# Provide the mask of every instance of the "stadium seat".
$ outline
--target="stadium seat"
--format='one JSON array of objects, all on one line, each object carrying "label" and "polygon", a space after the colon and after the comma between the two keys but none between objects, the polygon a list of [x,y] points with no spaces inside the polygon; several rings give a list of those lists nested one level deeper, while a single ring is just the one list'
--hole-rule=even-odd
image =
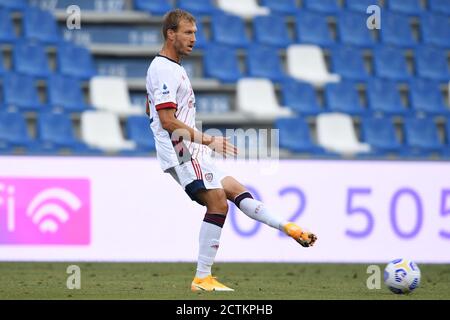
[{"label": "stadium seat", "polygon": [[297,40],[299,43],[312,44],[317,45],[323,47],[331,47],[336,43],[332,36],[328,26],[327,18],[325,14],[310,11],[302,10],[296,16],[296,28]]},{"label": "stadium seat", "polygon": [[253,19],[253,23],[254,37],[256,42],[260,44],[273,46],[284,49],[293,42],[289,37],[288,29],[285,21],[283,17],[278,15],[273,14],[266,16],[258,16]]},{"label": "stadium seat", "polygon": [[303,118],[299,117],[293,118],[281,118],[276,120],[274,124],[274,128],[279,129],[279,147],[297,153],[324,154],[325,150],[318,146],[313,142],[307,122]]},{"label": "stadium seat", "polygon": [[55,149],[62,148],[67,148],[77,153],[93,153],[96,151],[90,148],[75,137],[75,129],[69,115],[62,113],[42,113],[38,115],[37,128],[37,137],[41,143],[43,145],[47,148],[51,148]]},{"label": "stadium seat", "polygon": [[47,86],[49,105],[53,108],[61,108],[67,112],[81,112],[91,108],[84,101],[80,80],[75,78],[69,77],[59,74],[55,74],[48,78]]},{"label": "stadium seat", "polygon": [[252,45],[247,51],[246,59],[247,65],[248,76],[258,78],[267,78],[274,82],[278,82],[282,81],[286,77],[282,69],[281,59],[278,55],[277,49],[265,46],[257,45]]},{"label": "stadium seat", "polygon": [[20,40],[16,42],[13,52],[14,68],[16,72],[32,76],[36,78],[42,78],[46,79],[51,73],[48,60],[47,54],[43,45],[38,42],[34,41],[28,41]]},{"label": "stadium seat", "polygon": [[[211,15],[216,9],[214,5],[212,0],[194,0],[196,1],[188,0],[178,0],[178,7],[191,13],[195,16]],[[197,23],[199,22],[198,20]]]},{"label": "stadium seat", "polygon": [[336,74],[332,74],[328,72],[323,53],[320,47],[312,45],[292,45],[287,48],[287,68],[289,75],[298,80],[305,81],[319,87],[331,82],[340,82],[340,76]]},{"label": "stadium seat", "polygon": [[351,82],[341,82],[336,84],[327,84],[325,87],[325,98],[327,107],[331,112],[344,113],[351,115],[359,116],[367,112],[360,102],[357,90],[356,91],[355,83]]},{"label": "stadium seat", "polygon": [[205,35],[204,31],[203,24],[201,21],[197,20],[196,23],[197,31],[195,35],[196,37],[195,48],[198,49],[204,49],[207,44],[208,41]]},{"label": "stadium seat", "polygon": [[275,89],[271,81],[263,78],[241,78],[237,84],[237,110],[254,118],[265,120],[272,120],[278,117],[288,116],[292,115],[291,110],[285,107],[281,107],[278,102],[275,93]]},{"label": "stadium seat", "polygon": [[309,10],[316,11],[321,13],[330,14],[335,14],[340,11],[340,7],[338,3],[338,0],[323,0],[319,1],[315,0],[303,0],[303,8]]},{"label": "stadium seat", "polygon": [[374,69],[375,73],[379,78],[383,78],[391,80],[400,81],[409,81],[412,77],[408,70],[406,58],[402,49],[386,46],[379,46],[374,52]]},{"label": "stadium seat", "polygon": [[25,10],[23,20],[23,33],[25,38],[29,40],[36,40],[46,44],[56,44],[60,39],[60,35],[55,18],[53,16],[50,12],[39,9],[38,7],[31,6]]},{"label": "stadium seat", "polygon": [[365,13],[367,12],[367,8],[372,5],[378,5],[379,7],[379,1],[377,0],[345,0],[345,7],[349,10]]},{"label": "stadium seat", "polygon": [[172,9],[171,1],[165,0],[154,0],[150,1],[146,0],[134,0],[134,8],[141,11],[145,11],[148,12],[153,15],[159,16],[163,16],[166,12]]},{"label": "stadium seat", "polygon": [[414,111],[427,114],[434,115],[449,115],[449,109],[445,104],[443,96],[439,88],[439,83],[435,81],[427,80],[416,78],[410,84],[409,89],[411,105]]},{"label": "stadium seat", "polygon": [[291,15],[299,9],[296,4],[296,0],[262,0],[261,2],[263,6],[268,7],[272,13],[280,14],[285,15]]},{"label": "stadium seat", "polygon": [[426,46],[423,46],[416,49],[415,53],[416,69],[417,75],[423,78],[441,81],[445,81],[446,82],[450,80],[450,73],[448,65],[447,58],[445,50],[440,49]]},{"label": "stadium seat", "polygon": [[[4,67],[3,60],[1,56],[0,59],[0,76],[2,76],[6,71]],[[0,78],[0,83],[2,82],[2,78]],[[1,99],[1,95],[0,96],[0,102],[2,101]],[[1,94],[1,92],[2,91],[0,89],[0,92]],[[1,89],[1,86],[0,87],[0,88]],[[0,105],[1,107],[1,103]]]},{"label": "stadium seat", "polygon": [[139,106],[135,106],[131,104],[127,83],[125,79],[121,77],[100,76],[96,76],[90,79],[89,88],[90,95],[92,106],[98,109],[106,110],[118,114],[119,116],[134,115],[144,114],[144,109]]},{"label": "stadium seat", "polygon": [[15,34],[12,20],[10,11],[2,8],[0,6],[0,43],[13,43],[17,38]]},{"label": "stadium seat", "polygon": [[212,40],[220,44],[237,48],[246,48],[250,42],[246,34],[245,27],[243,20],[239,17],[234,15],[229,14],[220,12],[216,12],[212,17],[212,24],[211,28],[212,34]]},{"label": "stadium seat", "polygon": [[254,16],[263,15],[268,15],[271,11],[267,8],[259,6],[258,2],[255,0],[217,0],[217,6],[222,10],[231,14],[239,16],[245,19],[253,18]]},{"label": "stadium seat", "polygon": [[9,9],[12,11],[23,11],[28,6],[27,1],[28,0],[0,0],[0,8],[2,7],[8,9]]},{"label": "stadium seat", "polygon": [[405,48],[413,48],[417,46],[417,42],[413,35],[412,29],[410,23],[410,17],[406,15],[399,13],[387,11],[383,13],[382,27],[380,30],[380,36],[383,44],[395,46]]},{"label": "stadium seat", "polygon": [[107,152],[115,152],[123,150],[133,150],[136,146],[135,142],[125,140],[123,137],[118,116],[112,113],[101,111],[86,111],[81,114],[81,132],[82,140],[91,147],[100,149]]},{"label": "stadium seat", "polygon": [[421,22],[420,24],[421,28],[422,40],[424,44],[443,48],[450,49],[450,21],[448,16],[434,13],[426,13],[421,16]]},{"label": "stadium seat", "polygon": [[298,81],[292,78],[286,78],[283,82],[281,88],[281,92],[282,104],[288,107],[292,110],[299,115],[317,115],[322,111],[317,98],[315,90],[309,83],[303,82]]},{"label": "stadium seat", "polygon": [[363,13],[354,12],[350,11],[343,11],[338,18],[338,33],[340,41],[344,44],[356,46],[364,48],[372,48],[376,43],[372,36],[371,32],[367,27],[367,15]]},{"label": "stadium seat", "polygon": [[324,113],[318,115],[316,120],[318,140],[320,146],[330,151],[346,155],[347,154],[366,153],[370,151],[370,147],[368,144],[359,142],[357,136],[352,120],[351,116],[340,113]]},{"label": "stadium seat", "polygon": [[362,140],[369,144],[371,147],[371,153],[380,153],[382,154],[390,152],[401,152],[403,148],[396,134],[395,128],[393,123],[390,118],[381,118],[367,117],[362,119],[361,130]]},{"label": "stadium seat", "polygon": [[405,143],[409,148],[409,152],[413,154],[426,154],[434,152],[442,153],[444,144],[440,141],[437,128],[432,118],[407,118],[404,123],[405,135]]},{"label": "stadium seat", "polygon": [[33,145],[34,141],[30,135],[27,128],[26,121],[23,115],[19,112],[0,112],[0,142],[9,146],[14,147],[27,147]]},{"label": "stadium seat", "polygon": [[388,115],[405,115],[407,111],[405,107],[403,106],[400,94],[397,88],[397,83],[393,81],[382,79],[378,79],[377,78],[369,80],[367,87],[367,96],[369,105],[371,110],[376,113],[380,113]]},{"label": "stadium seat", "polygon": [[333,72],[340,75],[344,79],[359,81],[366,81],[370,76],[366,68],[364,63],[362,50],[358,48],[347,46],[336,46],[331,52],[331,60],[332,64]]},{"label": "stadium seat", "polygon": [[239,68],[237,56],[235,50],[224,45],[210,43],[206,48],[205,53],[203,56],[205,77],[215,78],[223,82],[235,82],[243,76]]},{"label": "stadium seat", "polygon": [[91,55],[90,51],[83,47],[72,44],[68,42],[63,42],[58,45],[57,50],[57,58],[58,68],[59,72],[65,75],[75,77],[83,80],[87,80],[96,74],[93,59]]},{"label": "stadium seat", "polygon": [[393,11],[410,15],[420,15],[424,10],[424,8],[420,5],[421,0],[390,0],[388,1],[387,2],[387,7],[388,9]]},{"label": "stadium seat", "polygon": [[155,151],[155,142],[152,130],[150,128],[150,122],[148,116],[132,116],[128,118],[126,124],[126,134],[127,138],[135,142],[137,146],[137,151]]},{"label": "stadium seat", "polygon": [[428,6],[431,11],[438,13],[447,14],[445,15],[450,15],[450,2],[445,0],[428,0]]},{"label": "stadium seat", "polygon": [[16,73],[6,73],[3,78],[3,90],[5,105],[8,108],[18,109],[22,111],[34,111],[45,110],[46,106],[42,105],[40,102],[34,78],[30,76],[22,74]]}]

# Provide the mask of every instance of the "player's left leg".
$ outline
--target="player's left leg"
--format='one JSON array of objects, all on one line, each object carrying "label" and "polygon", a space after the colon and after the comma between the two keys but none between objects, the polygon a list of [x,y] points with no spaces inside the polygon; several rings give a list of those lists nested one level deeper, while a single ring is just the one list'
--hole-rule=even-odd
[{"label": "player's left leg", "polygon": [[272,212],[261,202],[253,198],[244,186],[231,176],[226,176],[221,181],[223,187],[227,197],[227,199],[235,203],[237,207],[249,217],[284,232],[293,238],[304,247],[313,246],[317,238],[314,234],[305,231],[293,222],[286,221]]}]

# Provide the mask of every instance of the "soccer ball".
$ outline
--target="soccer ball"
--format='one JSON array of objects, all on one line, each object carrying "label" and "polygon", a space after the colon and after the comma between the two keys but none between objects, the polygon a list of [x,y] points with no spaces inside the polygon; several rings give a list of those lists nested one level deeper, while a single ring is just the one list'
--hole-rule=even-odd
[{"label": "soccer ball", "polygon": [[417,265],[413,262],[406,259],[397,259],[390,262],[386,267],[384,273],[384,281],[386,285],[393,293],[397,294],[401,294],[410,293],[418,287],[420,283],[421,274],[420,270]]}]

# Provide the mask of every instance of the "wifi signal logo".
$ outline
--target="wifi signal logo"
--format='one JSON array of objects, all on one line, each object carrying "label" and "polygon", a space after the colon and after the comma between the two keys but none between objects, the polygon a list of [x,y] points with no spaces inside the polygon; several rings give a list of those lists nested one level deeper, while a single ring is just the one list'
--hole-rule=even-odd
[{"label": "wifi signal logo", "polygon": [[52,179],[0,178],[0,244],[48,244],[71,245],[85,245],[90,243],[90,182],[86,179]]}]

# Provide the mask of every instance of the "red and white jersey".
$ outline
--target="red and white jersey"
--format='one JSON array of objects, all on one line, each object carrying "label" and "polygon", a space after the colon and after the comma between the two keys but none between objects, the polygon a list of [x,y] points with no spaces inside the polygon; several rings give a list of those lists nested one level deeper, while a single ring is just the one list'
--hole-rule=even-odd
[{"label": "red and white jersey", "polygon": [[196,130],[195,125],[195,96],[189,79],[183,66],[170,58],[158,54],[153,60],[148,68],[146,80],[146,86],[148,97],[149,116],[151,120],[151,128],[154,134],[157,157],[160,163],[161,167],[164,171],[191,159],[198,159],[211,153],[206,146],[188,141],[172,141],[171,134],[162,127],[157,111],[166,108],[172,108],[176,109],[175,117]]}]

